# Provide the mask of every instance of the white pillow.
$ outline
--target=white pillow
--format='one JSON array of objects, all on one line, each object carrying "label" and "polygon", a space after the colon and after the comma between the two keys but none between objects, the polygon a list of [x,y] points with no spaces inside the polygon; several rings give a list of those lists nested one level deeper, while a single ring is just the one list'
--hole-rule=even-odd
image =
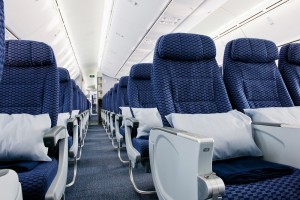
[{"label": "white pillow", "polygon": [[65,126],[63,127],[67,128],[67,121],[70,117],[70,113],[59,113],[58,116],[57,122],[57,126]]},{"label": "white pillow", "polygon": [[157,127],[163,127],[163,125],[161,117],[157,109],[158,108],[132,108],[133,113],[135,117],[139,122],[139,127],[137,131],[137,138],[144,136],[148,136],[150,132],[151,129]]},{"label": "white pillow", "polygon": [[75,118],[75,116],[79,114],[79,110],[72,110],[71,117],[71,118]]},{"label": "white pillow", "polygon": [[121,127],[123,127],[124,129],[125,125],[126,118],[131,118],[132,116],[132,114],[130,110],[130,107],[118,107],[122,110],[122,114],[123,118]]},{"label": "white pillow", "polygon": [[196,134],[202,135],[210,137],[214,139],[214,147],[213,160],[222,160],[239,157],[246,156],[262,156],[262,153],[255,143],[252,136],[251,119],[246,115],[235,110],[226,113],[204,114],[178,114],[176,113],[170,114],[166,117],[168,121],[173,127],[177,129],[182,130]]},{"label": "white pillow", "polygon": [[47,130],[51,128],[51,120],[48,114],[35,115],[23,114],[0,114],[0,160],[5,161],[19,160],[38,161],[51,161],[51,158],[47,154],[48,150],[45,146],[43,140],[44,135]]},{"label": "white pillow", "polygon": [[288,125],[296,124],[300,124],[300,107],[270,107],[268,108],[246,109],[244,109],[244,112],[251,117],[253,122],[260,122],[273,123],[290,124]]}]

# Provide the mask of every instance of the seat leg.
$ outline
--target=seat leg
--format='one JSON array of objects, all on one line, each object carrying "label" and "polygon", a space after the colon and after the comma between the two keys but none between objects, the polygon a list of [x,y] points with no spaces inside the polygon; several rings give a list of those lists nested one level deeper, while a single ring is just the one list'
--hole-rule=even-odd
[{"label": "seat leg", "polygon": [[136,192],[140,194],[154,194],[157,192],[155,191],[145,191],[138,189],[134,180],[133,173],[133,169],[132,164],[133,163],[129,162],[129,173],[131,182],[133,185]]},{"label": "seat leg", "polygon": [[118,147],[119,146],[115,145],[115,138],[114,134],[115,136],[114,132],[113,132],[111,140],[112,142],[112,146],[116,149],[118,149]]},{"label": "seat leg", "polygon": [[118,157],[121,162],[125,164],[129,163],[129,161],[125,160],[122,159],[121,154],[121,146],[122,148],[121,143],[118,143],[118,150],[117,148],[118,153]]},{"label": "seat leg", "polygon": [[76,159],[76,160],[80,160],[82,153],[82,147],[83,147],[80,143],[79,148],[78,155]]},{"label": "seat leg", "polygon": [[75,183],[77,172],[77,158],[76,155],[73,159],[74,164],[73,169],[73,178],[71,182],[66,185],[66,187],[70,187],[71,186]]}]

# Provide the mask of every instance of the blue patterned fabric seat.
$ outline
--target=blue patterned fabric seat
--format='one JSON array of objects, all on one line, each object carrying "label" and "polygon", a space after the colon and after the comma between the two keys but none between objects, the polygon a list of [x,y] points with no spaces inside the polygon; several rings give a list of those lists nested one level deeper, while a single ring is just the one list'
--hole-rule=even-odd
[{"label": "blue patterned fabric seat", "polygon": [[125,128],[121,127],[120,127],[119,131],[120,129],[120,133],[124,138],[125,136]]},{"label": "blue patterned fabric seat", "polygon": [[78,101],[78,93],[76,84],[74,80],[71,80],[71,82],[73,90],[73,96],[72,103],[73,107],[72,105],[73,108],[71,109],[75,110],[79,110]]},{"label": "blue patterned fabric seat", "polygon": [[[132,66],[130,73],[130,75],[128,81],[128,96],[129,106],[132,108],[155,108],[156,104],[154,100],[153,95],[151,83],[151,72],[152,64],[148,63],[140,63],[142,64],[137,64]],[[149,155],[149,150],[148,152],[149,146],[148,141],[148,137],[146,138],[133,138],[133,145],[136,150],[140,153],[143,158],[143,156],[148,157]]]},{"label": "blue patterned fabric seat", "polygon": [[32,170],[27,172],[18,173],[20,183],[22,184],[23,199],[43,199],[45,198],[45,194],[50,186],[57,172],[58,164],[56,159],[54,158],[53,157],[51,162],[43,162],[41,163],[36,167]]},{"label": "blue patterned fabric seat", "polygon": [[224,81],[233,107],[241,111],[248,108],[275,107],[286,107],[293,106],[293,103],[288,92],[277,67],[275,61],[278,57],[278,50],[276,46],[273,42],[267,40],[246,38],[241,38],[230,42],[227,44],[225,49],[223,66],[224,70]]},{"label": "blue patterned fabric seat", "polygon": [[226,189],[222,199],[225,200],[276,200],[299,199],[300,195],[300,170],[295,170],[295,172],[291,175],[284,176],[279,178],[269,179],[265,181],[262,181],[254,183],[237,185],[226,185]]},{"label": "blue patterned fabric seat", "polygon": [[[291,99],[284,83],[275,62],[278,56],[278,51],[276,46],[273,42],[266,40],[246,38],[242,38],[229,42],[226,46],[224,56],[224,61],[223,65],[224,69],[224,80],[232,103],[237,109],[242,110],[248,108],[273,107],[288,107],[294,105]],[[295,172],[291,175],[259,182],[243,185],[227,185],[224,199],[299,199],[300,185],[298,181],[300,173],[299,170],[295,170]]]},{"label": "blue patterned fabric seat", "polygon": [[114,108],[114,104],[113,100],[112,96],[113,98],[113,88],[111,88],[109,92],[109,111],[112,112],[113,112]]},{"label": "blue patterned fabric seat", "polygon": [[[58,68],[59,74],[59,78],[60,84],[59,83],[60,88],[59,91],[59,113],[69,113],[71,117],[71,115],[73,106],[73,89],[72,84],[68,70],[63,68]],[[73,131],[72,127],[68,128],[68,132],[71,137],[68,138],[68,149],[69,147],[69,150],[73,143],[72,140],[73,135]]]},{"label": "blue patterned fabric seat", "polygon": [[[213,42],[209,37],[191,34],[168,34],[159,39],[156,46],[152,74],[152,81],[154,96],[161,116],[165,116],[171,113],[187,113],[191,114],[200,113],[214,113],[227,112],[231,110],[231,106],[225,89],[220,70],[215,60],[216,50]],[[163,117],[164,126],[169,126],[167,120]]]},{"label": "blue patterned fabric seat", "polygon": [[[48,113],[51,119],[51,127],[55,126],[57,122],[59,103],[58,104],[59,98],[58,94],[59,90],[59,79],[55,58],[51,47],[43,43],[30,41],[12,40],[14,41],[6,41],[5,63],[3,73],[3,78],[0,84],[0,113],[15,114],[27,113],[33,115]],[[19,173],[19,178],[22,185],[24,199],[44,199],[46,193],[56,174],[58,166],[57,159],[59,158],[52,158],[52,162],[42,162],[30,171]],[[50,148],[48,153],[52,155],[51,150]]]},{"label": "blue patterned fabric seat", "polygon": [[[121,77],[119,83],[117,96],[117,100],[118,106],[117,104],[117,109],[119,109],[119,107],[128,107],[129,105],[127,91],[128,80],[128,76],[123,76],[125,77]],[[120,109],[118,112],[120,113]]]},{"label": "blue patterned fabric seat", "polygon": [[72,84],[68,70],[64,68],[58,68],[59,74],[60,85],[59,100],[59,113],[72,113],[73,103],[72,99],[73,97],[73,89]]},{"label": "blue patterned fabric seat", "polygon": [[117,95],[119,85],[120,84],[116,83],[113,88],[112,98],[113,108],[113,112],[116,114],[118,114],[118,110],[120,110],[118,108]]},{"label": "blue patterned fabric seat", "polygon": [[143,136],[139,138],[134,138],[132,139],[132,143],[135,149],[139,152],[140,152],[141,156],[141,157],[146,158],[144,157],[149,157],[149,136]]},{"label": "blue patterned fabric seat", "polygon": [[[152,74],[152,81],[154,96],[161,116],[165,116],[171,113],[187,113],[191,114],[198,113],[219,113],[231,111],[231,104],[230,104],[220,70],[215,60],[216,52],[213,40],[206,36],[191,34],[178,33],[176,34],[169,34],[161,37],[156,44]],[[300,173],[298,169],[291,175],[285,176],[278,178],[247,184],[235,185],[226,185],[223,199],[251,200],[262,199],[299,199],[300,187],[299,181]],[[243,80],[240,84],[235,83],[239,88],[235,90],[239,92],[245,88],[256,88],[256,80],[252,85],[245,81],[246,87],[243,87]],[[252,92],[246,93],[253,98],[250,104],[258,106],[268,105],[269,102],[261,104]],[[258,70],[261,69],[267,71],[264,67],[268,64],[264,64],[254,69]],[[280,103],[279,98],[275,99],[275,105]],[[249,69],[238,73],[244,75],[244,72],[251,70]],[[258,80],[264,76],[255,75]],[[165,119],[164,125],[169,126],[168,122]],[[233,51],[230,50],[226,52],[230,55]],[[249,80],[254,79],[252,73]],[[248,65],[244,60],[242,65]],[[282,105],[291,105],[288,99],[287,104]],[[240,48],[247,46],[243,43]],[[256,58],[263,61],[258,55]],[[274,75],[278,74],[273,69]],[[245,56],[245,60],[251,60]],[[285,87],[282,84],[279,88]],[[239,76],[234,78],[239,80]],[[266,81],[266,86],[270,83]],[[288,93],[283,93],[286,97]]]},{"label": "blue patterned fabric seat", "polygon": [[279,60],[279,69],[290,94],[295,106],[300,106],[300,53],[300,45],[299,43],[295,43],[293,44],[289,44],[284,46],[280,49]]},{"label": "blue patterned fabric seat", "polygon": [[4,4],[3,0],[1,0],[0,3],[0,82],[2,78],[3,69],[4,65],[5,43],[5,30],[4,13]]}]

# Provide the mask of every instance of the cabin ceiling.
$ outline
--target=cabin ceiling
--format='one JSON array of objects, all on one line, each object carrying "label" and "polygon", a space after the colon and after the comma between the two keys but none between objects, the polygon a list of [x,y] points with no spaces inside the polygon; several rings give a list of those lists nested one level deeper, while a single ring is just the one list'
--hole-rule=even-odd
[{"label": "cabin ceiling", "polygon": [[[103,74],[116,79],[129,74],[132,65],[141,62],[151,62],[153,57],[153,51],[156,41],[161,35],[173,32],[188,32],[208,35],[215,38],[217,48],[226,37],[219,39],[222,32],[246,17],[253,15],[255,10],[263,8],[267,5],[276,5],[287,0],[189,0],[153,0],[149,1],[135,0],[21,0],[4,0],[5,6],[6,28],[6,39],[15,38],[42,41],[53,47],[58,65],[69,69],[73,79],[82,76],[86,88],[96,88],[96,77]],[[241,37],[245,36],[246,28],[237,31],[236,36]],[[107,2],[111,3],[111,7],[107,7]],[[104,14],[108,12],[108,18],[105,18]],[[88,76],[94,75],[95,79]],[[107,30],[102,28],[106,26]]]}]

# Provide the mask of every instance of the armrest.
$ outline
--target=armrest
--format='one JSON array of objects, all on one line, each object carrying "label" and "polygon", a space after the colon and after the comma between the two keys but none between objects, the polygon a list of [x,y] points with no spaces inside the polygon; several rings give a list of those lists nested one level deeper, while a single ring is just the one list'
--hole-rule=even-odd
[{"label": "armrest", "polygon": [[69,119],[68,118],[67,125],[68,127],[72,128],[73,135],[72,136],[72,145],[69,150],[69,155],[70,157],[74,157],[77,156],[78,148],[78,126],[77,119],[73,118]]},{"label": "armrest", "polygon": [[49,188],[45,196],[45,200],[55,200],[60,199],[62,198],[64,194],[67,181],[68,161],[68,144],[66,136],[66,131],[62,131],[60,126],[59,128],[60,132],[64,132],[64,137],[58,141],[58,169],[56,175]]},{"label": "armrest", "polygon": [[265,160],[278,163],[289,165],[300,169],[300,161],[298,156],[296,152],[300,152],[299,140],[300,142],[300,128],[296,126],[290,125],[286,125],[282,124],[279,126],[260,125],[254,124],[252,126],[254,139],[257,145],[261,150],[263,152],[263,156]]},{"label": "armrest", "polygon": [[66,131],[65,127],[61,126],[55,126],[47,131],[44,136],[43,140],[46,147],[55,147],[57,144],[59,140],[66,138]]},{"label": "armrest", "polygon": [[0,199],[11,200],[15,200],[22,199],[22,191],[18,176],[16,172],[12,170],[6,169],[2,170],[0,170]]},{"label": "armrest", "polygon": [[133,167],[136,168],[138,163],[141,161],[141,156],[139,152],[133,147],[132,140],[132,133],[133,129],[137,129],[139,125],[139,121],[134,118],[127,118],[125,122],[125,137],[127,154],[129,158],[130,162],[131,162]]},{"label": "armrest", "polygon": [[176,200],[185,199],[207,199],[220,196],[225,192],[225,186],[223,181],[212,172],[212,164],[213,148],[214,142],[212,138],[167,127],[155,128],[151,130],[149,140],[149,151],[152,175],[157,193],[160,199],[172,199]]}]

